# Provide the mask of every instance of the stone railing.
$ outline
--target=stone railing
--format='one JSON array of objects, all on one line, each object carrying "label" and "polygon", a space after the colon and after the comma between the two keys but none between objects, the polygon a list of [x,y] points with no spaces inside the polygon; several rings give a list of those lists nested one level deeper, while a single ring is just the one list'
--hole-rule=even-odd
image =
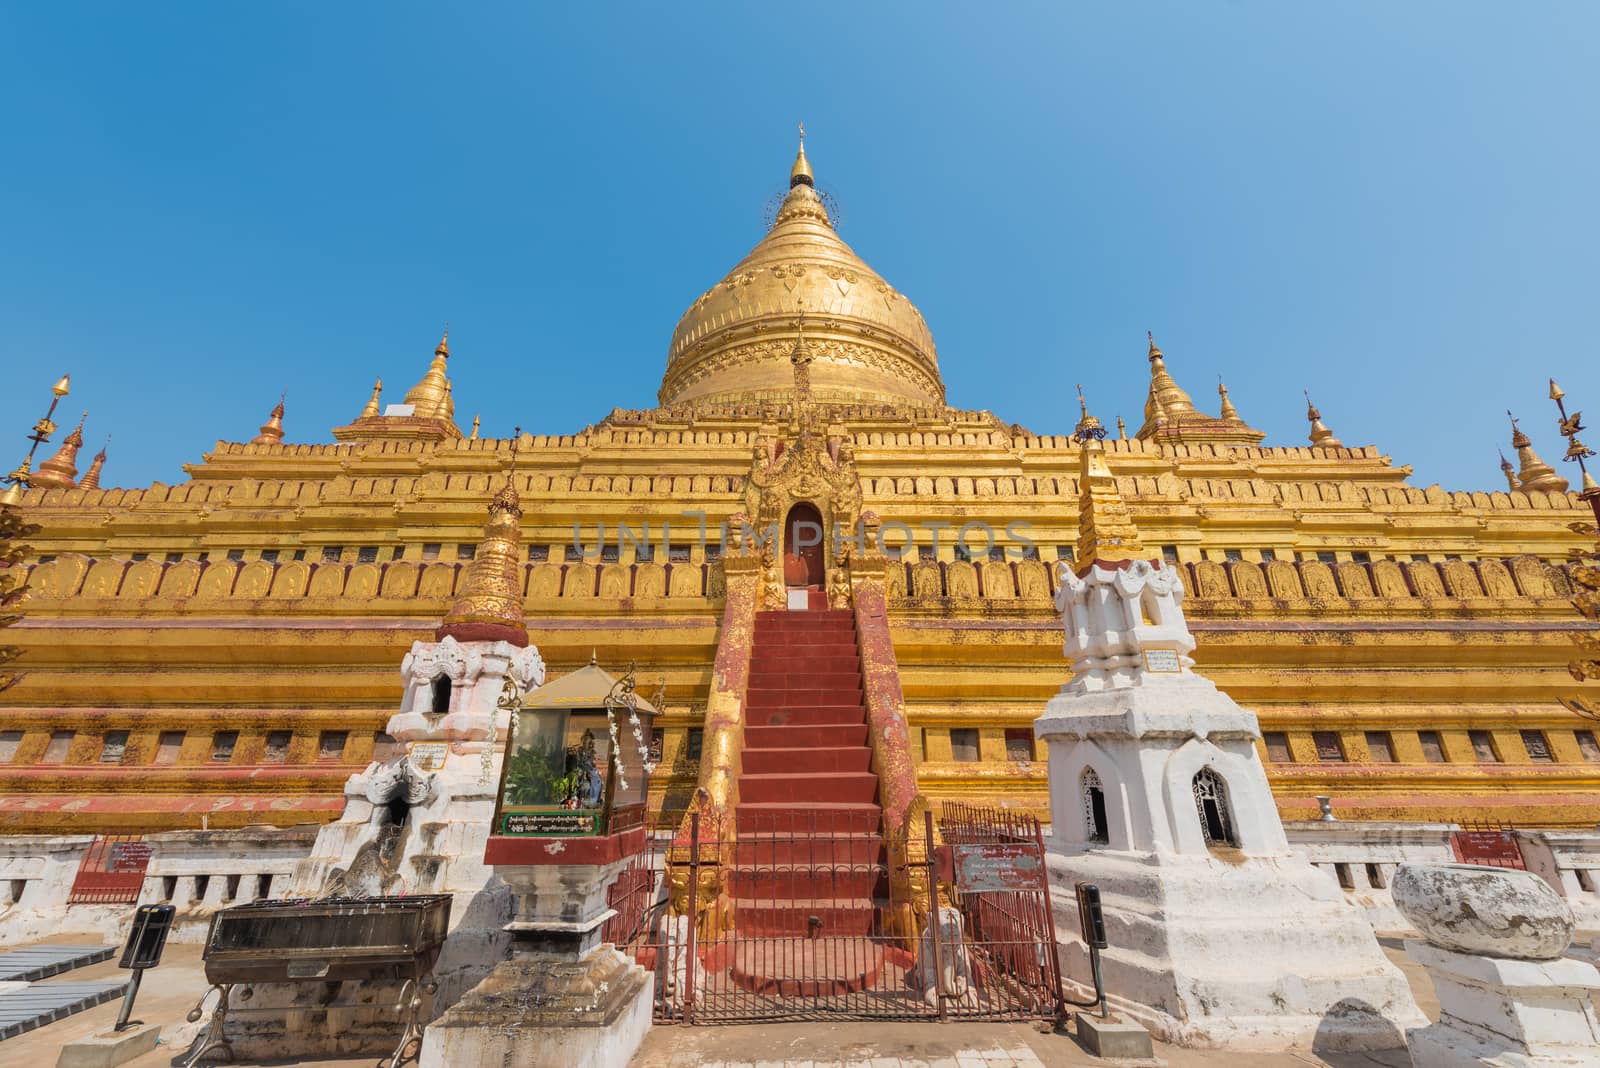
[{"label": "stone railing", "polygon": [[1411,932],[1411,926],[1398,911],[1388,888],[1400,864],[1439,864],[1455,862],[1449,838],[1458,825],[1377,821],[1285,821],[1283,825],[1290,847],[1337,882],[1350,902],[1361,910],[1378,933]]},{"label": "stone railing", "polygon": [[1586,930],[1600,930],[1600,830],[1559,831],[1555,830],[1534,831],[1518,830],[1516,834],[1518,845],[1528,869],[1541,876],[1571,907],[1579,927]]}]

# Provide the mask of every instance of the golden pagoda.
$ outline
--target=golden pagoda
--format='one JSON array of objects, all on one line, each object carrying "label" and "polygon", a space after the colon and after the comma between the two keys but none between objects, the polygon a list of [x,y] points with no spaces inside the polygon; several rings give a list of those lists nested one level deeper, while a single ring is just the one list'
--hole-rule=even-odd
[{"label": "golden pagoda", "polygon": [[[1057,564],[1143,553],[1180,574],[1201,670],[1260,718],[1266,772],[1285,818],[1314,818],[1319,795],[1336,797],[1342,819],[1445,821],[1498,819],[1524,826],[1585,827],[1600,821],[1600,757],[1594,725],[1563,708],[1575,615],[1567,554],[1588,508],[1514,435],[1522,472],[1503,489],[1420,486],[1378,446],[1341,444],[1306,397],[1312,440],[1268,445],[1219,388],[1219,415],[1200,412],[1150,335],[1146,379],[1130,344],[1126,401],[1144,395],[1144,424],[1112,438],[1064,400],[1056,425],[1029,429],[947,404],[933,337],[917,308],[838,237],[802,144],[776,221],[739,263],[691,302],[671,334],[656,409],[613,409],[581,432],[467,438],[456,425],[447,336],[401,404],[351,396],[355,419],[313,443],[289,445],[265,429],[251,441],[217,441],[173,484],[96,488],[39,480],[19,496],[32,536],[26,623],[6,633],[22,650],[26,679],[0,697],[0,716],[16,744],[0,771],[0,832],[102,832],[320,822],[338,817],[345,778],[370,760],[401,691],[395,668],[413,641],[478,632],[534,642],[555,677],[590,662],[636,662],[658,708],[653,804],[681,811],[699,784],[727,782],[743,698],[737,670],[756,606],[798,602],[881,608],[890,640],[876,655],[899,689],[916,789],[933,803],[968,798],[1046,811],[1045,767],[1030,725],[1068,675],[1054,603]],[[780,530],[803,513],[840,526],[845,540],[824,546],[816,573],[784,543],[751,541],[741,530]],[[458,382],[474,399],[499,386],[475,356]]]}]

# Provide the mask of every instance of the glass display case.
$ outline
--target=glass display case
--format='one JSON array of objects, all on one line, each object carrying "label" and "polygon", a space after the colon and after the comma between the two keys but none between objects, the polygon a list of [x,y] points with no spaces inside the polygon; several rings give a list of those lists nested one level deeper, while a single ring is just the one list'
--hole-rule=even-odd
[{"label": "glass display case", "polygon": [[593,665],[530,694],[513,708],[492,834],[509,837],[609,835],[643,822],[654,708],[633,694],[631,675],[617,681]]}]

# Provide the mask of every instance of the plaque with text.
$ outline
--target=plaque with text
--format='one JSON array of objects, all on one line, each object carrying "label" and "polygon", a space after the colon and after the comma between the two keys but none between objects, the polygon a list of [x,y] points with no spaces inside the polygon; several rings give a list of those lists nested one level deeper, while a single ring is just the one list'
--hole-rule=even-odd
[{"label": "plaque with text", "polygon": [[1179,673],[1181,669],[1179,658],[1177,651],[1169,649],[1148,649],[1144,651],[1145,670],[1154,673]]},{"label": "plaque with text", "polygon": [[448,744],[444,742],[412,742],[408,749],[409,761],[418,771],[428,772],[436,771],[443,767],[448,754]]},{"label": "plaque with text", "polygon": [[951,847],[956,888],[966,893],[1034,891],[1039,889],[1043,875],[1043,859],[1037,844],[1028,842],[1005,842],[998,843],[956,844]]},{"label": "plaque with text", "polygon": [[499,833],[509,836],[586,836],[598,834],[599,828],[599,813],[590,811],[551,811],[547,812],[512,812],[504,814]]}]

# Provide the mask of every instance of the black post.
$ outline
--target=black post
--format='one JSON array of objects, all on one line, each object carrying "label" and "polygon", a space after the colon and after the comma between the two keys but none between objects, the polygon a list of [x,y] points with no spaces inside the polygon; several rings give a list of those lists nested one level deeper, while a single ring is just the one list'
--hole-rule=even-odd
[{"label": "black post", "polygon": [[167,937],[175,914],[175,907],[171,905],[145,905],[138,908],[118,967],[133,970],[114,1031],[119,1032],[141,1021],[129,1021],[142,978],[143,971],[159,964]]},{"label": "black post", "polygon": [[113,1029],[114,1032],[120,1032],[126,1029],[132,1024],[140,1023],[143,1021],[130,1021],[130,1017],[142,978],[143,968],[133,969],[132,975],[128,983],[117,1021]]}]

